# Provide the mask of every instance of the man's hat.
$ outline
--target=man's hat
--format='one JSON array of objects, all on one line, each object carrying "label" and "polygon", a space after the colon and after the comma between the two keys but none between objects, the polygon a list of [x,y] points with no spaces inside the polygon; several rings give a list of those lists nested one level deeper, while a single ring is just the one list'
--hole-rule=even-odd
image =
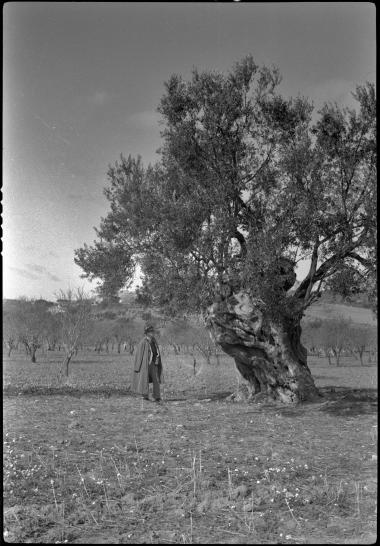
[{"label": "man's hat", "polygon": [[155,329],[153,325],[151,324],[146,324],[144,330],[144,332],[145,334],[150,332],[154,332]]}]

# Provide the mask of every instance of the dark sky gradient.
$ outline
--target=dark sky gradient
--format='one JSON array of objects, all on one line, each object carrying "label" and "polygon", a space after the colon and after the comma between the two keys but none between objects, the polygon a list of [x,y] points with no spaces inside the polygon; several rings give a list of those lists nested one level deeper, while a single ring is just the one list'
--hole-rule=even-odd
[{"label": "dark sky gradient", "polygon": [[164,90],[164,83],[174,72],[189,77],[194,66],[200,69],[229,70],[234,62],[251,52],[258,64],[278,65],[283,77],[281,88],[284,94],[309,96],[319,108],[327,99],[353,105],[350,93],[357,84],[375,80],[375,6],[367,2],[337,3],[177,3],[53,3],[13,2],[4,5],[4,123],[3,127],[4,195],[4,297],[32,296],[53,299],[58,289],[78,286],[91,287],[79,277],[81,272],[73,263],[74,249],[94,240],[93,228],[107,212],[107,203],[102,193],[106,180],[107,167],[122,154],[142,155],[145,164],[155,160],[155,152],[160,145],[158,117],[155,111]]}]

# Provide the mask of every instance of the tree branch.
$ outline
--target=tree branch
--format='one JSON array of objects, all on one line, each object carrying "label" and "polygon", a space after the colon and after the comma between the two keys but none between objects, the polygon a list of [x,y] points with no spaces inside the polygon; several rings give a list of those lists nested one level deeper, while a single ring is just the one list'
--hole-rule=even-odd
[{"label": "tree branch", "polygon": [[244,202],[240,195],[237,195],[236,198],[239,203],[244,210],[245,210],[253,217],[254,214],[252,209],[250,208],[248,204]]},{"label": "tree branch", "polygon": [[372,266],[373,265],[371,261],[361,256],[355,252],[350,252],[346,255],[349,257],[354,259],[363,265],[363,266],[368,268]]},{"label": "tree branch", "polygon": [[271,145],[266,158],[254,173],[243,178],[244,183],[247,183],[252,181],[269,162],[270,159],[272,154],[273,149],[273,145]]},{"label": "tree branch", "polygon": [[304,298],[305,302],[309,299],[314,282],[313,281],[314,276],[316,271],[318,258],[319,239],[318,235],[315,244],[313,250],[310,268],[307,276],[305,280],[307,279],[309,280],[309,284],[306,290]]},{"label": "tree branch", "polygon": [[303,280],[295,292],[293,296],[300,299],[304,299],[304,308],[310,305],[310,302],[305,299],[306,294],[310,285],[313,286],[317,282],[325,279],[326,277],[331,275],[335,266],[346,257],[349,257],[350,253],[360,244],[358,240],[356,243],[352,243],[341,251],[341,252],[334,255],[329,258],[317,269],[311,277],[310,272],[304,280]]},{"label": "tree branch", "polygon": [[237,239],[239,243],[241,248],[241,252],[240,257],[243,258],[246,256],[247,252],[246,242],[245,238],[241,232],[236,228],[236,229],[233,236]]}]

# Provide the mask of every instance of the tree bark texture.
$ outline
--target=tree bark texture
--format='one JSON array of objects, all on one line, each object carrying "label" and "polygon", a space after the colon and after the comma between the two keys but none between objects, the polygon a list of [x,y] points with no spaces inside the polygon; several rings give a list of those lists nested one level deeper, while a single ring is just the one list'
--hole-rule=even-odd
[{"label": "tree bark texture", "polygon": [[241,291],[213,304],[209,309],[206,318],[206,324],[213,338],[227,354],[234,358],[238,370],[244,378],[249,382],[250,398],[253,398],[260,393],[288,404],[306,401],[315,400],[319,395],[307,364],[307,352],[300,342],[301,330],[299,322],[286,324],[285,321],[273,320],[270,316],[263,301],[257,298],[252,298],[246,293]]}]

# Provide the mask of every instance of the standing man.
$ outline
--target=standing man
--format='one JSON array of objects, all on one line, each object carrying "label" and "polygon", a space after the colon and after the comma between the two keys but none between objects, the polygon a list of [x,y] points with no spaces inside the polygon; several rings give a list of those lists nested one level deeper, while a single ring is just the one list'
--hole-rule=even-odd
[{"label": "standing man", "polygon": [[131,391],[141,395],[147,400],[149,400],[149,383],[153,383],[153,397],[155,402],[161,402],[160,391],[160,387],[162,372],[162,365],[160,351],[156,340],[154,336],[155,330],[153,325],[147,324],[144,330],[144,337],[138,345],[135,355],[134,366]]}]

